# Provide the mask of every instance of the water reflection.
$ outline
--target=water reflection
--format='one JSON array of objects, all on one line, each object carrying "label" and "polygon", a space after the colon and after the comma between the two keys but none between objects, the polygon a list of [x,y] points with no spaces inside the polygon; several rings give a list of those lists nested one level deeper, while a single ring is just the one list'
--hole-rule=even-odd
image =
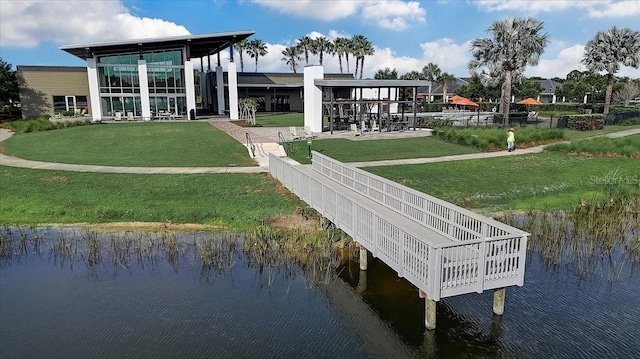
[{"label": "water reflection", "polygon": [[46,357],[55,352],[62,357],[236,357],[445,358],[528,358],[561,357],[568,358],[637,357],[640,344],[639,308],[640,280],[629,264],[616,267],[616,281],[597,275],[584,276],[575,262],[556,263],[537,251],[528,252],[525,287],[508,287],[504,317],[492,315],[492,292],[441,299],[437,305],[437,330],[427,331],[424,327],[424,301],[413,286],[375,258],[369,257],[367,271],[359,271],[357,248],[348,247],[342,251],[333,250],[329,239],[316,246],[290,246],[274,233],[248,237],[223,233],[139,233],[129,232],[99,233],[70,229],[20,229],[4,227],[0,234],[0,357]]}]

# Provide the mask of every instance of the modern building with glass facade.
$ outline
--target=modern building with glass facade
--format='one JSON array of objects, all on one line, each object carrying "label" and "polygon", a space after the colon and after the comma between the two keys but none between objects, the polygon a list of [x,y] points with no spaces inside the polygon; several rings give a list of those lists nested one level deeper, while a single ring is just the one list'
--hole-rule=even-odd
[{"label": "modern building with glass facade", "polygon": [[[152,39],[134,40],[124,42],[83,44],[62,46],[61,49],[87,61],[87,76],[89,92],[89,105],[93,122],[118,116],[147,120],[160,118],[195,119],[196,101],[194,74],[194,61],[202,62],[202,59],[218,54],[218,63],[216,69],[216,76],[221,84],[223,73],[218,53],[229,48],[231,60],[227,72],[228,89],[227,100],[231,119],[237,119],[237,76],[233,59],[233,44],[254,34],[253,30],[233,32]],[[218,90],[215,97],[218,111],[225,111],[225,92]]]}]

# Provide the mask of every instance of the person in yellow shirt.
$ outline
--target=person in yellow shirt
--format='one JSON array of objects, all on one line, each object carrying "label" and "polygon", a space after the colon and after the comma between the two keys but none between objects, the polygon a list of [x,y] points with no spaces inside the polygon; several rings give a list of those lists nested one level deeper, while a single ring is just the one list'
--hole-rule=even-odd
[{"label": "person in yellow shirt", "polygon": [[515,136],[514,132],[515,130],[514,128],[510,128],[508,133],[507,134],[507,149],[510,153],[511,152],[515,150]]}]

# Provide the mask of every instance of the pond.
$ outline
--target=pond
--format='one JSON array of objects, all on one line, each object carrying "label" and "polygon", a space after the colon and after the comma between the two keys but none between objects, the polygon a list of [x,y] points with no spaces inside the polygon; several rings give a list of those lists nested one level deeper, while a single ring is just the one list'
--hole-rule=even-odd
[{"label": "pond", "polygon": [[416,289],[380,262],[370,257],[368,271],[360,272],[355,256],[345,255],[313,260],[313,265],[284,257],[277,248],[234,235],[205,233],[159,234],[97,234],[74,230],[49,228],[6,232],[0,247],[0,358],[148,358],[173,357],[258,358],[575,358],[640,357],[640,305],[640,281],[634,262],[621,262],[615,266],[616,276],[610,276],[608,266],[600,266],[597,272],[586,274],[571,264],[551,265],[535,251],[528,254],[525,286],[508,288],[504,316],[492,316],[492,292],[448,298],[438,301],[437,330],[424,330],[424,299],[420,299]]}]

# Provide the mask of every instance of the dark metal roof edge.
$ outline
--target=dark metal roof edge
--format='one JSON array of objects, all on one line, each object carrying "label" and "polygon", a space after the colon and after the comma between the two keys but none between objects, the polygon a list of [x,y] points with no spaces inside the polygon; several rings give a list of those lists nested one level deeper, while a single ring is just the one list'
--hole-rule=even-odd
[{"label": "dark metal roof edge", "polygon": [[254,30],[246,30],[242,31],[225,32],[195,35],[186,35],[166,37],[152,38],[131,39],[123,41],[104,42],[77,44],[64,45],[59,48],[62,50],[70,50],[79,48],[94,47],[107,47],[123,45],[131,45],[155,43],[180,41],[199,40],[213,38],[236,36],[244,36],[248,37],[256,33]]},{"label": "dark metal roof edge", "polygon": [[429,86],[432,82],[425,80],[345,80],[335,79],[331,80],[317,79],[313,82],[318,85],[330,87],[341,87],[364,88],[391,87],[414,87]]}]

